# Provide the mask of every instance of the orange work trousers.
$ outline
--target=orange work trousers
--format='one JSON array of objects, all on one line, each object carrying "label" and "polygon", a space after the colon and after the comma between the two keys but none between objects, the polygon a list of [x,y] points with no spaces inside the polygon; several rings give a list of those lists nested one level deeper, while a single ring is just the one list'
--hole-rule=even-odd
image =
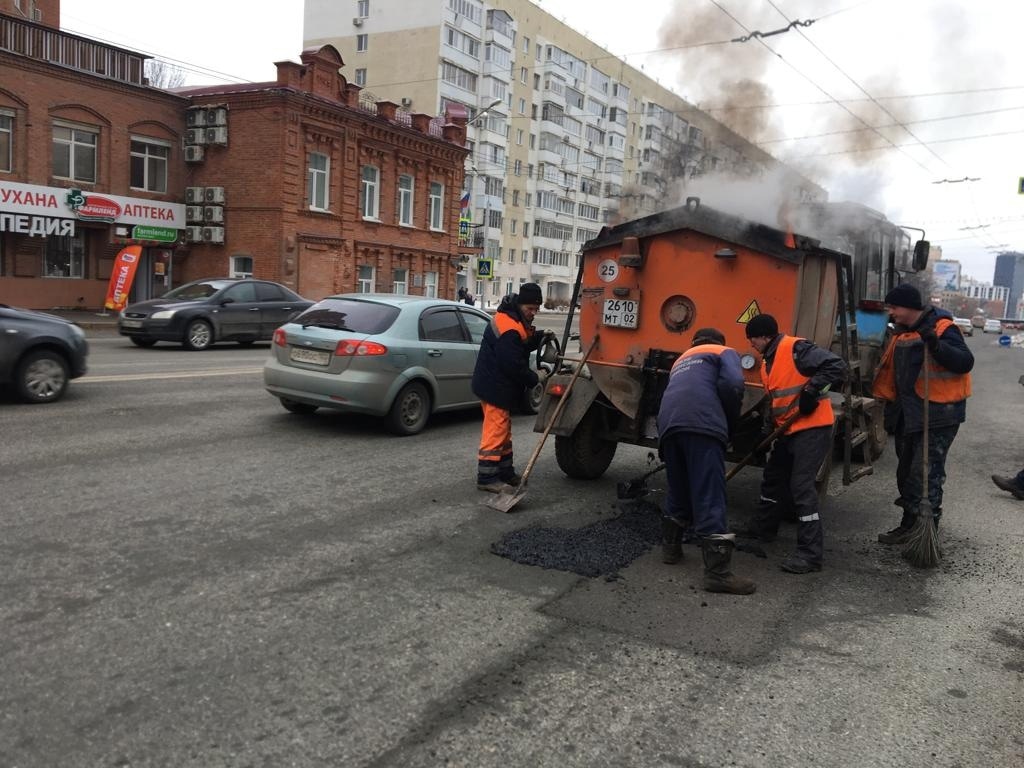
[{"label": "orange work trousers", "polygon": [[514,475],[513,454],[510,411],[482,402],[483,416],[482,431],[478,456],[478,484],[486,484],[504,482]]}]

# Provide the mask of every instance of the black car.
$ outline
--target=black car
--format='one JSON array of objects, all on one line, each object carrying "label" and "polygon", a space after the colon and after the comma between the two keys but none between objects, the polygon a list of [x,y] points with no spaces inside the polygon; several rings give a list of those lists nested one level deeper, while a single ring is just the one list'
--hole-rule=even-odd
[{"label": "black car", "polygon": [[219,341],[235,341],[244,345],[260,340],[271,340],[275,329],[314,304],[276,282],[249,279],[214,278],[194,281],[173,289],[160,298],[131,304],[121,311],[118,321],[118,331],[140,347],[152,347],[158,340],[180,343],[190,350],[202,350]]},{"label": "black car", "polygon": [[83,329],[71,322],[56,316],[0,304],[0,384],[12,385],[21,399],[31,403],[54,402],[65,394],[70,380],[85,375],[88,347]]}]

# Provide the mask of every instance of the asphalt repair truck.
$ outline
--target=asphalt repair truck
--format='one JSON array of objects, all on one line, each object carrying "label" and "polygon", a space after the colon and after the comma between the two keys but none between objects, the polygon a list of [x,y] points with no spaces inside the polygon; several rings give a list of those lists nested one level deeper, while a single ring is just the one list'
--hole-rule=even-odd
[{"label": "asphalt repair truck", "polygon": [[[723,330],[727,344],[740,352],[745,378],[744,403],[726,457],[735,463],[751,456],[761,437],[767,400],[760,376],[761,359],[750,351],[744,325],[759,312],[775,315],[781,330],[831,349],[847,361],[851,371],[841,390],[832,393],[837,448],[818,472],[819,487],[824,490],[834,457],[842,457],[844,485],[870,473],[886,442],[881,403],[870,397],[870,380],[886,338],[887,316],[881,298],[890,287],[926,266],[929,244],[921,239],[913,249],[905,232],[869,209],[848,204],[808,206],[799,218],[823,234],[814,238],[722,213],[689,198],[684,206],[607,228],[584,245],[562,344],[565,350],[573,313],[579,311],[580,346],[585,350],[598,341],[552,428],[558,465],[569,478],[596,479],[608,469],[620,442],[655,449],[659,443],[656,417],[673,363],[691,344],[694,329],[710,326]],[[580,357],[563,354],[546,384],[534,431],[544,431]],[[871,328],[866,337],[857,332],[861,325]]]}]

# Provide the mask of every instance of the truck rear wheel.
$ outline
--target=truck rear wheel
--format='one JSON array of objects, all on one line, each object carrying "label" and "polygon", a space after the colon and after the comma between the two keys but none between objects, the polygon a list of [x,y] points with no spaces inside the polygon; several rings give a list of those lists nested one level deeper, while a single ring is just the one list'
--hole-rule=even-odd
[{"label": "truck rear wheel", "polygon": [[616,442],[604,439],[600,435],[600,415],[595,407],[591,407],[580,421],[573,433],[567,437],[555,436],[556,459],[559,466],[569,478],[592,480],[600,477],[608,468],[614,456],[617,446]]}]

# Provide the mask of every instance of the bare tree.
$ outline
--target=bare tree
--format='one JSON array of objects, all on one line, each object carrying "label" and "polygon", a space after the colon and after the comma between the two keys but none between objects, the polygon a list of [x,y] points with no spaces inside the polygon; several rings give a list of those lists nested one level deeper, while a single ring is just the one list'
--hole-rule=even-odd
[{"label": "bare tree", "polygon": [[180,68],[162,59],[148,59],[145,65],[146,76],[151,86],[166,90],[183,86],[186,78],[185,72]]}]

